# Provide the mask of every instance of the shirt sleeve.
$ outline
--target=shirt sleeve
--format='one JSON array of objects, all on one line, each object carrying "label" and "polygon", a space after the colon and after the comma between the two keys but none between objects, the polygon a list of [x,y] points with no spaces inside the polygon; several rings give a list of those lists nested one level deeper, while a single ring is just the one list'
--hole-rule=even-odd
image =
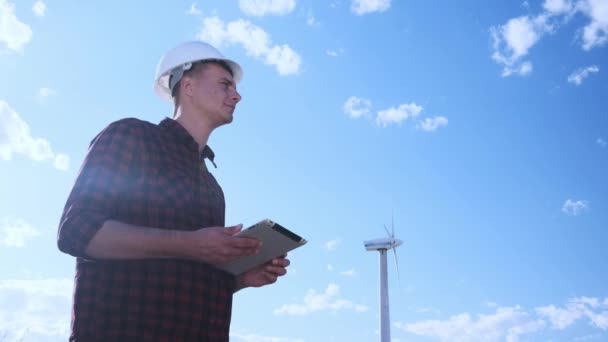
[{"label": "shirt sleeve", "polygon": [[121,202],[136,182],[133,165],[142,149],[144,136],[141,121],[134,119],[124,119],[110,124],[93,139],[64,208],[59,225],[57,243],[59,250],[65,253],[78,257],[87,257],[85,251],[90,241],[107,220],[118,219],[120,206],[127,204]]}]

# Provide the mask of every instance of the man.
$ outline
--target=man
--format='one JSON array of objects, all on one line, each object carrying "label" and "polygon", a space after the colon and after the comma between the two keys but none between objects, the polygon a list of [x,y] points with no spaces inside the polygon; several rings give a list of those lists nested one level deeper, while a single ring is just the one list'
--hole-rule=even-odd
[{"label": "man", "polygon": [[205,158],[214,163],[214,154],[206,144],[213,129],[232,121],[235,108],[241,97],[235,86],[242,76],[241,66],[223,57],[214,47],[199,41],[179,45],[162,57],[157,68],[155,92],[164,99],[172,99],[174,103],[173,119],[166,118],[158,125],[135,119],[123,119],[108,125],[92,142],[64,209],[58,232],[59,250],[77,257],[73,306],[71,341],[228,341],[233,293],[245,287],[258,287],[273,283],[286,272],[289,261],[283,256],[235,277],[213,266],[256,253],[261,243],[257,240],[233,236],[242,229],[242,225],[225,227],[225,205],[223,191],[205,165]]}]

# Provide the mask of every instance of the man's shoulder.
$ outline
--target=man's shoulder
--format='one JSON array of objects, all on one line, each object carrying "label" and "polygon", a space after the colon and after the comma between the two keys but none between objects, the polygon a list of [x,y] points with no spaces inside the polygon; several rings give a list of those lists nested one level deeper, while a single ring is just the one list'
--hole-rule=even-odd
[{"label": "man's shoulder", "polygon": [[105,127],[102,130],[98,135],[105,134],[152,134],[158,130],[158,125],[144,120],[132,117],[129,117],[114,121],[110,123]]},{"label": "man's shoulder", "polygon": [[132,117],[125,118],[114,121],[105,126],[102,130],[98,132],[91,142],[92,144],[101,140],[108,141],[117,141],[138,140],[147,138],[149,139],[158,133],[158,125],[144,120]]},{"label": "man's shoulder", "polygon": [[109,124],[106,128],[112,128],[143,129],[157,129],[158,125],[138,118],[132,117],[128,117],[130,118],[125,118],[114,121]]}]

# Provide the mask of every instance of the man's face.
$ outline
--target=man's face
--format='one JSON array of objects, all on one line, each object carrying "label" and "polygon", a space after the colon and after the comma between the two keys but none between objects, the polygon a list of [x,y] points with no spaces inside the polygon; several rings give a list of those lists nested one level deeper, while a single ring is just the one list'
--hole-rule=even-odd
[{"label": "man's face", "polygon": [[232,122],[233,118],[233,113],[237,104],[241,98],[240,94],[236,91],[236,85],[231,74],[220,65],[212,63],[202,66],[203,70],[194,74],[192,78],[192,96],[193,103],[198,112],[211,122],[215,127]]}]

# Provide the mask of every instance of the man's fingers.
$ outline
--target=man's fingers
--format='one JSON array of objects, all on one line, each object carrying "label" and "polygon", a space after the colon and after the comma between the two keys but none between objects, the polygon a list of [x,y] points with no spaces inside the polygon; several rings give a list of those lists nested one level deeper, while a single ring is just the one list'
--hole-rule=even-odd
[{"label": "man's fingers", "polygon": [[242,240],[253,240],[246,243],[240,243],[242,242],[235,243],[234,242],[229,246],[225,249],[225,257],[235,258],[250,255],[257,254],[259,251],[259,244],[257,240],[247,239]]},{"label": "man's fingers", "polygon": [[270,266],[266,266],[265,269],[266,272],[276,276],[282,276],[286,274],[287,272],[287,271],[284,267]]},{"label": "man's fingers", "polygon": [[248,249],[258,249],[261,247],[262,243],[261,241],[254,238],[240,237],[235,237],[237,238],[233,238],[230,242],[231,246],[235,248]]},{"label": "man's fingers", "polygon": [[256,248],[241,248],[232,246],[227,248],[223,249],[223,253],[222,253],[225,258],[233,259],[258,253],[260,251]]},{"label": "man's fingers", "polygon": [[271,261],[271,264],[274,266],[286,267],[290,265],[290,259],[276,258]]},{"label": "man's fingers", "polygon": [[265,276],[269,284],[275,283],[277,280],[278,276],[274,274],[270,273],[266,273]]},{"label": "man's fingers", "polygon": [[242,224],[238,224],[233,226],[227,227],[224,229],[225,233],[230,234],[228,235],[233,235],[241,231],[243,227],[243,225]]}]

